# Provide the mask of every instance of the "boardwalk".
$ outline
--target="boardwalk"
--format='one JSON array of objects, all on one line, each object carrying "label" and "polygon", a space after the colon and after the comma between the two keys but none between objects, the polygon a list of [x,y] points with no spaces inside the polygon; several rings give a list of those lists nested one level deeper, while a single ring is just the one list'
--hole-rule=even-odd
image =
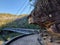
[{"label": "boardwalk", "polygon": [[[40,34],[33,34],[35,35],[30,35],[26,36],[26,35],[21,37],[19,36],[11,40],[4,44],[5,45],[60,45],[60,43],[52,42],[52,44],[49,40],[49,38],[45,39],[47,40],[43,40],[43,38],[38,35]],[[37,40],[40,39],[39,41]]]},{"label": "boardwalk", "polygon": [[[34,34],[36,35],[32,35],[21,37],[23,38],[18,38],[18,39],[6,44],[4,45],[39,45],[44,44],[42,40],[40,41],[43,43],[40,44],[37,39],[38,39],[39,35],[38,37],[38,34]],[[42,39],[42,38],[41,37],[41,39]]]},{"label": "boardwalk", "polygon": [[[49,40],[49,38],[48,38],[45,40],[41,39],[43,38],[38,35],[40,34],[36,34],[32,35],[24,36],[22,37],[18,36],[19,38],[16,37],[10,41],[9,41],[3,45],[60,45],[60,43],[56,43],[56,42],[51,43]],[[40,40],[38,42],[38,37]],[[14,41],[14,39],[15,39],[15,40]],[[13,41],[12,42],[12,40],[13,40]],[[10,42],[10,43],[9,44],[9,42]]]}]

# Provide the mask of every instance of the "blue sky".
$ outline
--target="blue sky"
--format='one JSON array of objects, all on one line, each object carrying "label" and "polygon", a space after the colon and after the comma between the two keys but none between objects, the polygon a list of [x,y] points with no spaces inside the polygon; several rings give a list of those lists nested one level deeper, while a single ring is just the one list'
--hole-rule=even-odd
[{"label": "blue sky", "polygon": [[32,8],[29,2],[29,0],[0,0],[0,13],[6,13],[15,14],[19,14],[17,15],[22,14],[29,14],[33,8],[33,6]]}]

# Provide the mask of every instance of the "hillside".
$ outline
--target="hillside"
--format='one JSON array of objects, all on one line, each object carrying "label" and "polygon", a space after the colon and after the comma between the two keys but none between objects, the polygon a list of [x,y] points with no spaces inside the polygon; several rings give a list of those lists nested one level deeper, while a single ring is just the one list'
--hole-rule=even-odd
[{"label": "hillside", "polygon": [[3,28],[39,28],[39,26],[38,25],[28,24],[28,21],[27,16],[29,15],[18,15],[20,16],[9,14],[0,14],[0,27]]},{"label": "hillside", "polygon": [[[28,21],[27,16],[29,15],[18,15],[20,16],[9,14],[0,14],[0,34],[1,32],[0,37],[0,41],[4,41],[4,39],[5,38],[6,39],[12,39],[10,38],[14,37],[18,35],[22,35],[19,33],[17,33],[5,31],[2,32],[1,30],[4,28],[34,28],[35,29],[40,27],[38,25],[28,24]],[[3,34],[4,36],[4,37],[3,39]]]}]

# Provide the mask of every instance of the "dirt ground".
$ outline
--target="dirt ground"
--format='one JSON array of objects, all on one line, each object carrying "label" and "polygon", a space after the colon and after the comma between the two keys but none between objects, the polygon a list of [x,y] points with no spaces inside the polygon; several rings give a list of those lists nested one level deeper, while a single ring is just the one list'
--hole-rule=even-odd
[{"label": "dirt ground", "polygon": [[[46,45],[60,45],[60,43],[57,43],[58,41],[57,42],[50,42],[49,38],[47,38],[46,40],[44,40],[44,43],[46,43]],[[60,42],[60,41],[59,42]]]},{"label": "dirt ground", "polygon": [[3,43],[3,41],[0,41],[0,45],[4,44]]}]

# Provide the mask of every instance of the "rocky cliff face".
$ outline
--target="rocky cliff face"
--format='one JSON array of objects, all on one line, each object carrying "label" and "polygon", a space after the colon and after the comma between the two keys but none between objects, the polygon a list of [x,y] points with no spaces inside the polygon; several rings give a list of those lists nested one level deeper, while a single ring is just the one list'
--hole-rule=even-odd
[{"label": "rocky cliff face", "polygon": [[[49,29],[50,28],[51,30],[50,31],[54,29],[51,29],[51,26],[53,26],[54,28],[56,28],[56,31],[58,31],[58,29],[60,24],[60,18],[59,17],[60,17],[60,1],[59,0],[37,0],[37,2],[35,2],[35,7],[31,14],[30,14],[31,16],[29,18],[31,18],[32,16],[33,22],[37,23],[37,24],[39,24],[39,25],[44,27],[45,26],[45,28]],[[59,23],[58,25],[54,25],[57,26],[57,27],[55,27],[53,26],[54,24]],[[46,27],[49,27],[49,28]],[[32,23],[30,22],[30,23]],[[58,28],[57,27],[58,27]],[[55,30],[55,29],[54,30]]]},{"label": "rocky cliff face", "polygon": [[37,0],[35,3],[35,10],[36,8],[38,12],[38,10],[41,12],[48,13],[46,14],[51,13],[55,11],[60,10],[60,0]]}]

